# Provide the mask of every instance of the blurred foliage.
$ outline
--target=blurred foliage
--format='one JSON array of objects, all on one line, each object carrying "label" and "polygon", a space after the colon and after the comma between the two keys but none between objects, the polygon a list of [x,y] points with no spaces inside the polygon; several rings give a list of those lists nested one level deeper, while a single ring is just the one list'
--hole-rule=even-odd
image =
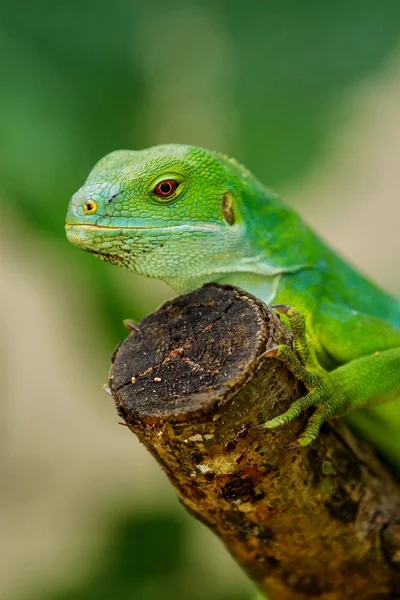
[{"label": "blurred foliage", "polygon": [[243,594],[217,592],[213,582],[185,553],[185,520],[177,519],[176,515],[162,514],[157,515],[122,516],[115,522],[110,522],[109,527],[108,545],[96,561],[96,568],[80,585],[73,582],[69,588],[47,593],[41,591],[38,596],[30,593],[29,600],[96,600],[100,598],[116,600],[152,600],[160,598],[164,600],[201,600],[206,597],[210,600],[243,600]]},{"label": "blurred foliage", "polygon": [[[42,0],[3,1],[0,7],[0,71],[3,84],[0,88],[0,176],[3,201],[39,233],[53,236],[55,243],[67,244],[62,226],[69,197],[80,186],[94,163],[105,153],[118,148],[143,148],[155,143],[180,142],[211,146],[235,156],[273,187],[298,176],[313,162],[336,120],[335,106],[343,90],[380,68],[400,37],[400,3],[396,0],[323,2],[319,0],[270,2],[226,0],[202,2],[115,0],[112,4],[106,0]],[[102,317],[117,339],[116,325],[127,312],[107,267],[70,249],[69,260],[80,260],[81,269],[85,269]],[[139,316],[132,303],[129,315]]]},{"label": "blurred foliage", "polygon": [[[400,4],[398,0],[358,1],[284,0],[280,2],[249,0],[245,4],[236,0],[205,1],[117,0],[35,0],[2,1],[0,5],[0,132],[0,201],[39,236],[45,236],[64,252],[65,259],[85,270],[87,287],[95,301],[108,349],[121,337],[120,322],[124,316],[140,317],[144,312],[139,298],[126,299],[110,274],[112,268],[66,245],[63,226],[67,203],[73,192],[81,185],[91,167],[103,154],[118,148],[140,148],[163,142],[183,142],[211,147],[232,154],[273,187],[297,178],[312,165],[341,116],[335,109],[344,91],[380,69],[400,39]],[[222,596],[212,596],[212,585],[201,587],[198,596],[188,590],[196,569],[187,565],[182,545],[185,534],[182,523],[168,516],[139,517],[135,515],[113,522],[110,514],[110,540],[95,569],[82,584],[75,583],[71,573],[69,590],[38,595],[46,600],[72,600],[102,598],[178,599],[207,597],[222,600]]]}]

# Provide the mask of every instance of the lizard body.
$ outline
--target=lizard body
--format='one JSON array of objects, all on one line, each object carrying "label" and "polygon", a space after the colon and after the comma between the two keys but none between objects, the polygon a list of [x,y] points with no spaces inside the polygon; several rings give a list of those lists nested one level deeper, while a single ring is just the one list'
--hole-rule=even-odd
[{"label": "lizard body", "polygon": [[394,465],[400,468],[400,406],[397,402],[376,406],[386,401],[400,399],[400,302],[376,286],[320,240],[298,215],[235,160],[211,151],[189,146],[165,145],[142,151],[115,151],[98,162],[83,186],[71,199],[67,216],[67,236],[72,243],[108,261],[147,276],[165,280],[177,293],[184,293],[211,281],[238,286],[254,294],[268,304],[277,304],[295,333],[294,350],[283,346],[269,350],[268,355],[282,360],[306,386],[308,394],[286,412],[264,425],[268,428],[280,426],[297,417],[304,408],[317,407],[298,443],[305,446],[317,437],[320,426],[326,419],[346,415],[354,426],[380,449]]}]

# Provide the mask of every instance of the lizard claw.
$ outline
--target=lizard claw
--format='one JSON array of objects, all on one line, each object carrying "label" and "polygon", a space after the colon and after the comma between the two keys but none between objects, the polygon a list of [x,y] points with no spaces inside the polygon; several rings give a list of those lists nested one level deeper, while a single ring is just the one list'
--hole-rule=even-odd
[{"label": "lizard claw", "polygon": [[296,441],[286,444],[285,447],[286,450],[292,450],[299,449],[303,447],[301,443],[300,442],[296,440]]},{"label": "lizard claw", "polygon": [[260,430],[268,429],[268,427],[266,423],[261,423],[263,424],[256,425],[253,429]]},{"label": "lizard claw", "polygon": [[276,357],[279,350],[279,346],[275,346],[265,351],[258,357],[259,359],[264,358]]},{"label": "lizard claw", "polygon": [[293,310],[291,306],[290,305],[282,304],[275,304],[270,307],[276,309],[279,313],[287,315],[291,310]]}]

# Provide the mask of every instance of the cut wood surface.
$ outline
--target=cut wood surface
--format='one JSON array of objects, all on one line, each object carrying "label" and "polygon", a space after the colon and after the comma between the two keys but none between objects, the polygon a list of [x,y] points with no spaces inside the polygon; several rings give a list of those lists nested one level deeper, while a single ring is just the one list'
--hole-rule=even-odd
[{"label": "cut wood surface", "polygon": [[400,489],[387,468],[378,461],[370,447],[359,440],[342,424],[325,425],[318,440],[306,449],[287,450],[287,446],[303,431],[310,411],[279,431],[260,430],[257,426],[287,409],[304,391],[287,369],[275,359],[258,359],[264,350],[280,343],[291,343],[291,334],[276,313],[256,298],[236,288],[210,285],[165,303],[159,310],[145,318],[114,353],[110,377],[110,387],[120,415],[163,468],[186,508],[219,536],[233,556],[271,600],[341,599],[378,600],[400,598]]}]

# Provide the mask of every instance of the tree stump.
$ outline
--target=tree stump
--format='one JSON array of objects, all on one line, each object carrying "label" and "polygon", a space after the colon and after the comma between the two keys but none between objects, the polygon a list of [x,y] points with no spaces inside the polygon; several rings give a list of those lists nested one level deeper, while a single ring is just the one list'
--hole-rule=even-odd
[{"label": "tree stump", "polygon": [[287,445],[295,440],[305,427],[310,411],[279,431],[260,430],[256,426],[286,410],[304,391],[285,366],[274,359],[258,359],[266,349],[280,343],[292,343],[291,334],[278,315],[256,298],[236,288],[212,284],[170,301],[144,319],[114,353],[109,385],[120,415],[165,471],[185,507],[219,536],[234,557],[271,600],[341,599],[378,600],[400,598],[400,489],[388,469],[377,460],[372,449],[353,435],[343,424],[325,425],[317,442],[304,449],[288,450]]}]

